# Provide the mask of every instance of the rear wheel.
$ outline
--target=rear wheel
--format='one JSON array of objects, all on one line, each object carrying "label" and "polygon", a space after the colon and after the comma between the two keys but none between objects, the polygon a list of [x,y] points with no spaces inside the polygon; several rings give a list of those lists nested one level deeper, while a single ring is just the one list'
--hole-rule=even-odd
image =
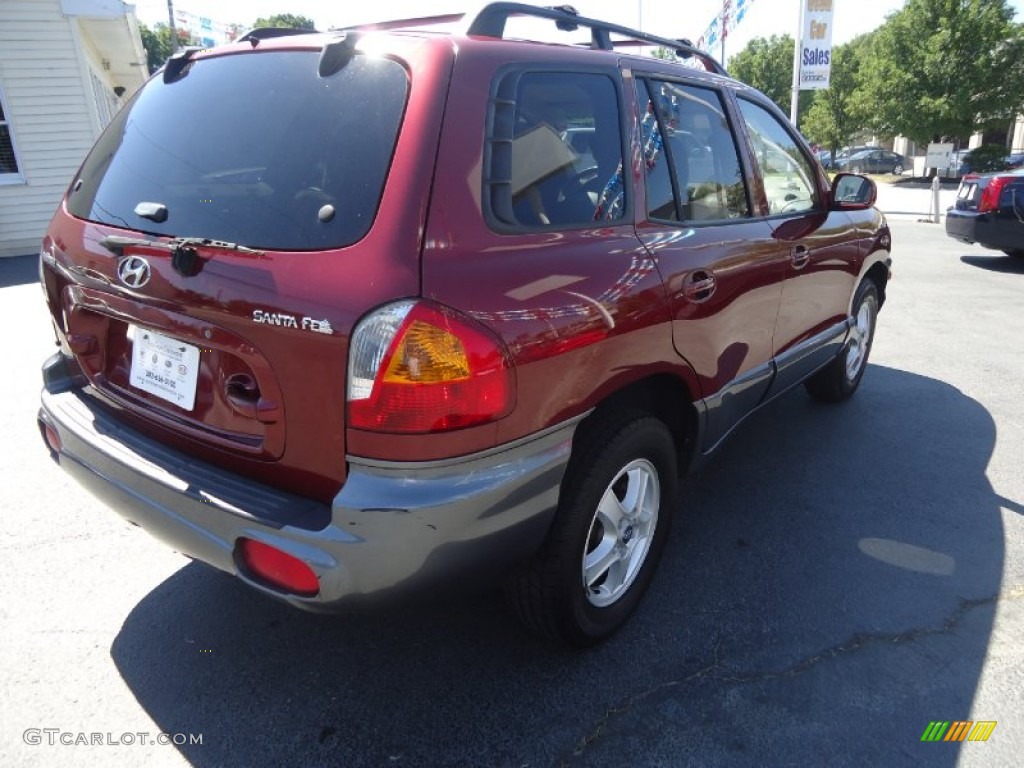
[{"label": "rear wheel", "polygon": [[537,633],[581,648],[600,642],[621,627],[639,603],[652,578],[668,536],[677,481],[676,453],[672,435],[662,421],[642,413],[627,413],[580,427],[550,533],[540,552],[505,585],[509,602],[521,620]]},{"label": "rear wheel", "polygon": [[866,368],[873,338],[879,305],[877,288],[870,279],[865,279],[858,288],[853,304],[852,324],[847,342],[840,354],[825,367],[816,373],[805,382],[805,387],[810,395],[816,399],[827,402],[838,402],[849,398],[857,389]]}]

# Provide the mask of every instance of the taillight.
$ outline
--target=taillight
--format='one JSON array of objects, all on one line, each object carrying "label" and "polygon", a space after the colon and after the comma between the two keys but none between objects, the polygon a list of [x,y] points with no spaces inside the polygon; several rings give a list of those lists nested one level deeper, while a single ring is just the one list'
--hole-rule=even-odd
[{"label": "taillight", "polygon": [[349,354],[348,401],[348,426],[365,430],[400,433],[421,433],[451,430],[493,421],[507,414],[513,403],[513,377],[508,357],[500,340],[474,321],[448,308],[421,301],[402,301],[378,309],[362,320],[353,331]]},{"label": "taillight", "polygon": [[1010,179],[1006,177],[995,177],[989,181],[988,185],[983,190],[978,206],[978,212],[984,212],[993,211],[999,209],[999,200],[1003,188],[1009,183]]}]

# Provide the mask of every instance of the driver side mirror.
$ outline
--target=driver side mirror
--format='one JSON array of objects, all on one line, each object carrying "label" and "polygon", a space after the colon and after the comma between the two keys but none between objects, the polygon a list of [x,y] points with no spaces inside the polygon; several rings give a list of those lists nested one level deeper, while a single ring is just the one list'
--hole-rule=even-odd
[{"label": "driver side mirror", "polygon": [[877,188],[872,180],[864,176],[847,173],[838,173],[833,180],[830,192],[829,209],[834,210],[866,210],[874,205],[877,195]]}]

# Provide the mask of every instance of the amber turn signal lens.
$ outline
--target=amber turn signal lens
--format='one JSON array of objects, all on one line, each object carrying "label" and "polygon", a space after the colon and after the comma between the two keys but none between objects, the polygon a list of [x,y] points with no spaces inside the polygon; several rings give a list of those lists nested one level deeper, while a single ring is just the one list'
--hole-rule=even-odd
[{"label": "amber turn signal lens", "polygon": [[393,354],[383,379],[384,383],[429,383],[464,380],[470,378],[471,370],[464,346],[458,338],[445,329],[417,320],[409,325]]}]

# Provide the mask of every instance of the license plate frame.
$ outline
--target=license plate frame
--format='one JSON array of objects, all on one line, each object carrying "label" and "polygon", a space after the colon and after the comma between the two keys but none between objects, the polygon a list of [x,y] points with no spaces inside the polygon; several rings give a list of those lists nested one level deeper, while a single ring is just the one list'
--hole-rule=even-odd
[{"label": "license plate frame", "polygon": [[128,334],[132,342],[132,358],[129,381],[134,388],[160,398],[186,411],[194,409],[200,359],[200,348],[140,326],[131,325]]}]

